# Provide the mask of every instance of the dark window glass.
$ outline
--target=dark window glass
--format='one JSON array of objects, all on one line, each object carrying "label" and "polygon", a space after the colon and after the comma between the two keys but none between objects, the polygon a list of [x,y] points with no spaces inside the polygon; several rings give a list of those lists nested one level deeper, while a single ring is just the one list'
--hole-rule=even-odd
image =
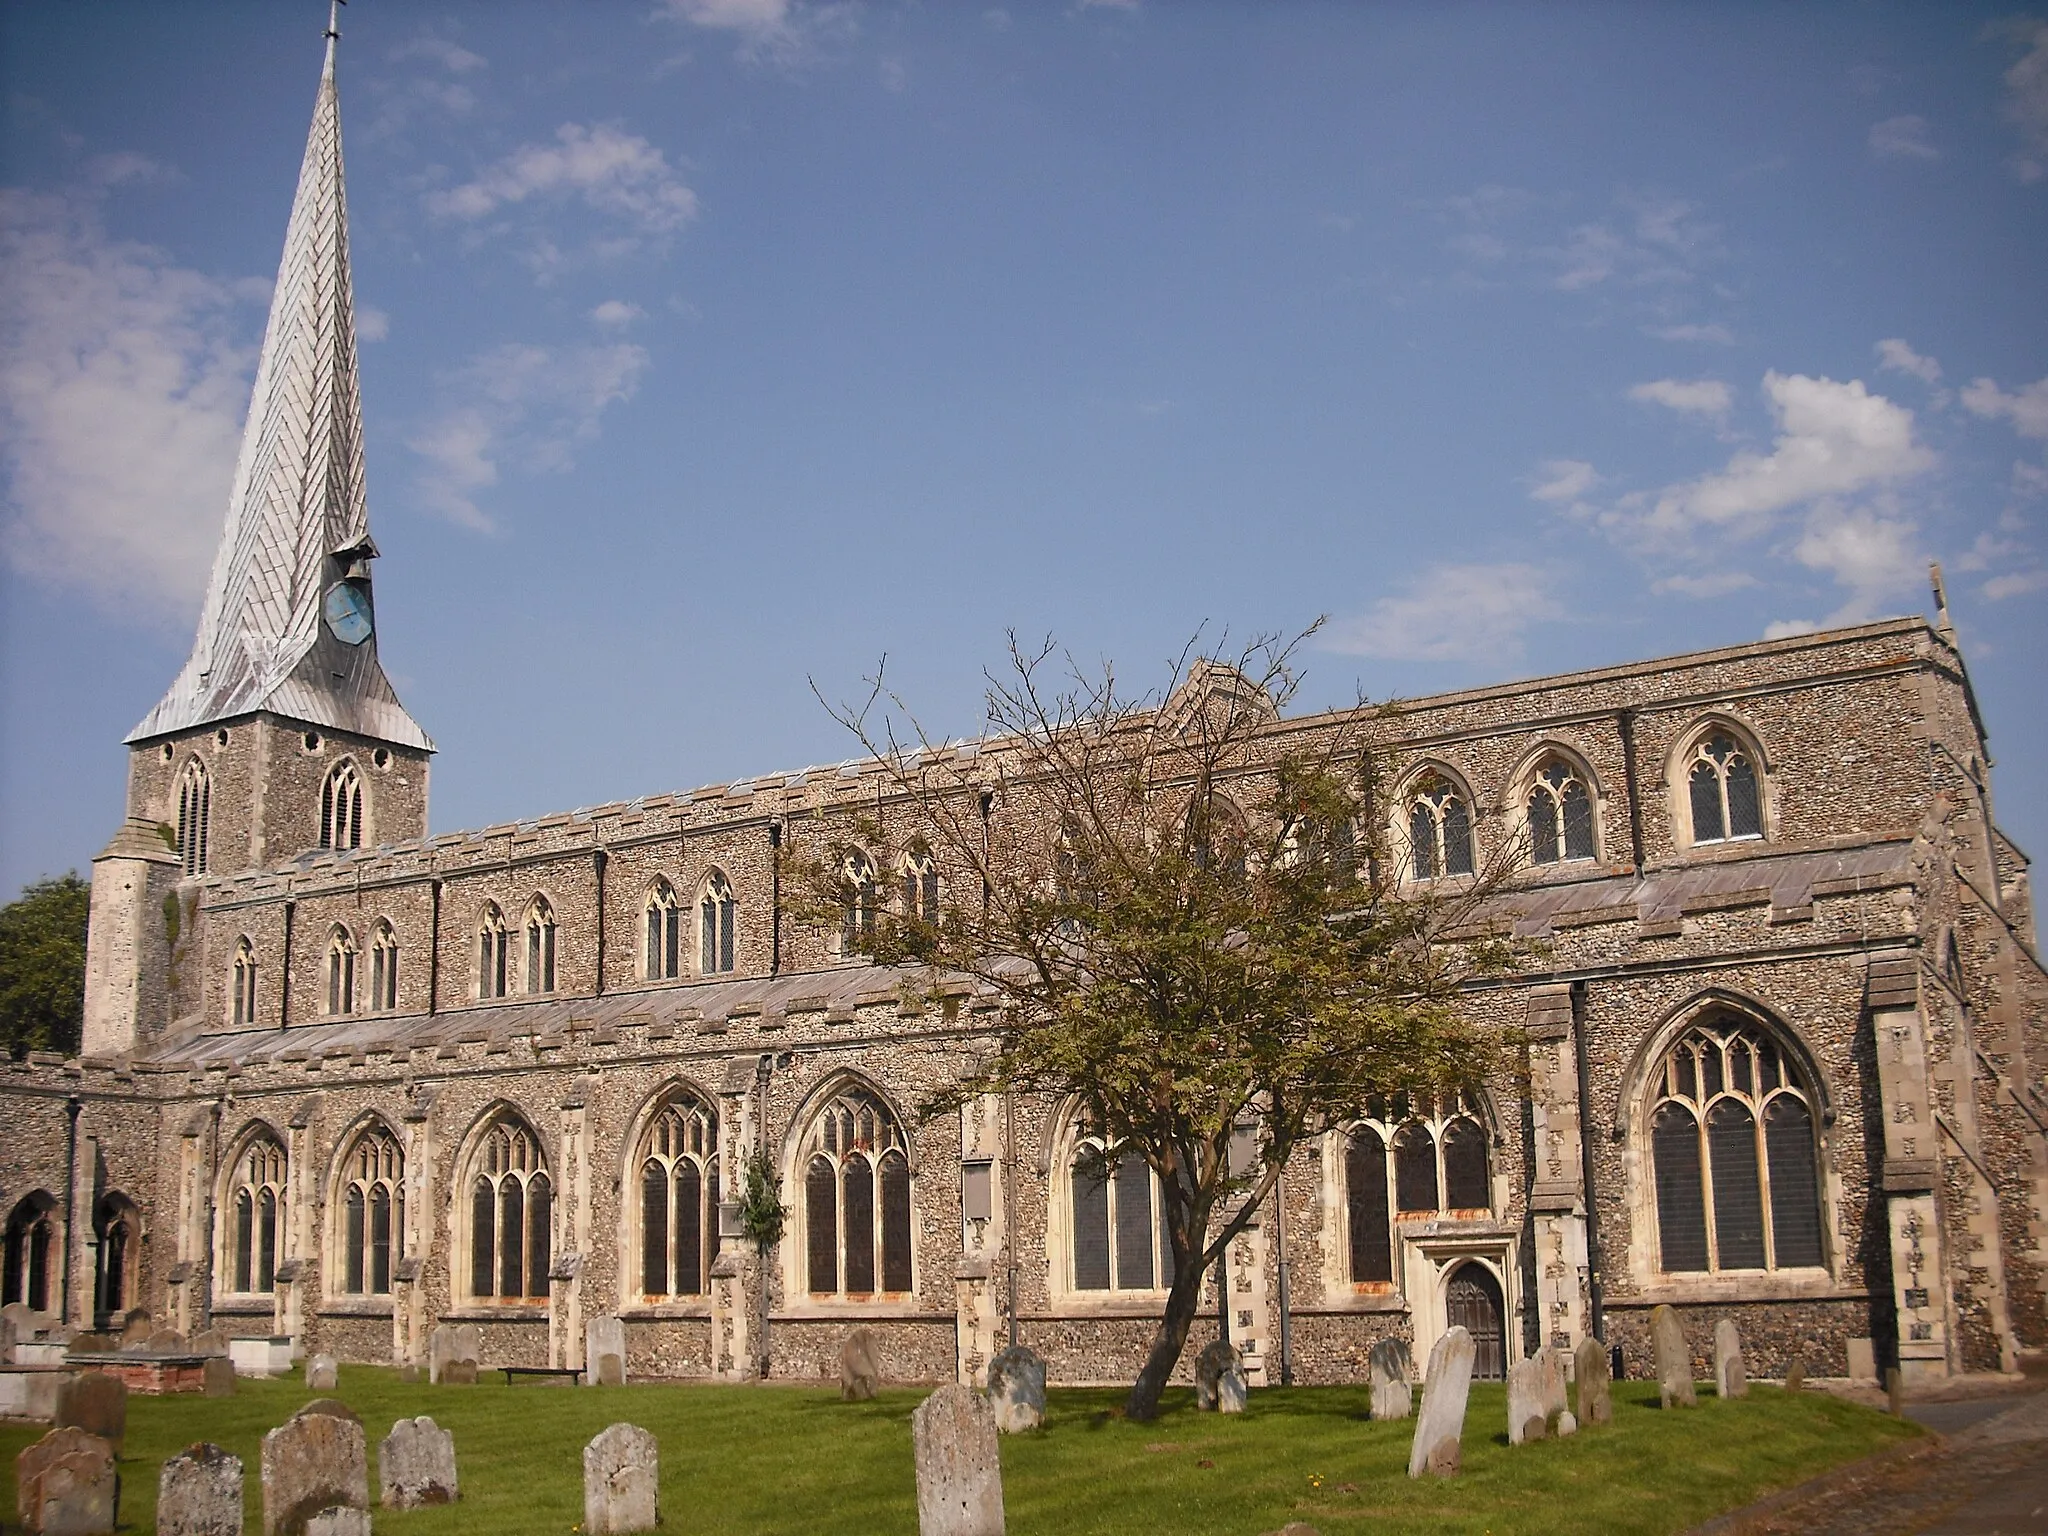
[{"label": "dark window glass", "polygon": [[1155,1275],[1154,1252],[1155,1223],[1152,1205],[1152,1185],[1150,1167],[1136,1151],[1127,1151],[1118,1160],[1115,1168],[1116,1238],[1116,1284],[1118,1289],[1152,1289]]},{"label": "dark window glass", "polygon": [[650,1159],[643,1167],[642,1184],[642,1292],[650,1297],[670,1295],[668,1267],[668,1236],[669,1194],[667,1173],[659,1162]]},{"label": "dark window glass", "polygon": [[1708,1112],[1709,1153],[1714,1189],[1714,1220],[1718,1265],[1722,1269],[1762,1269],[1766,1264],[1756,1126],[1750,1110],[1737,1100],[1723,1098]]},{"label": "dark window glass", "polygon": [[1426,1127],[1411,1123],[1397,1132],[1394,1143],[1397,1210],[1403,1213],[1438,1211],[1439,1205],[1435,1141]]},{"label": "dark window glass", "polygon": [[1444,864],[1445,872],[1452,875],[1471,875],[1475,867],[1469,813],[1461,798],[1453,796],[1446,803],[1443,820]]},{"label": "dark window glass", "polygon": [[353,1294],[360,1294],[364,1291],[365,1269],[366,1206],[363,1191],[359,1188],[351,1188],[348,1193],[346,1207],[346,1290]]},{"label": "dark window glass", "polygon": [[1727,772],[1727,791],[1729,832],[1732,837],[1753,837],[1761,835],[1760,798],[1755,770],[1747,755],[1732,759]]},{"label": "dark window glass", "polygon": [[1592,859],[1596,853],[1591,800],[1584,786],[1574,779],[1566,784],[1564,791],[1564,828],[1565,858],[1570,859]]},{"label": "dark window glass", "polygon": [[1446,1192],[1445,1206],[1450,1209],[1490,1209],[1491,1193],[1484,1133],[1475,1122],[1457,1118],[1446,1127],[1443,1140],[1443,1155]]},{"label": "dark window glass", "polygon": [[1534,861],[1538,863],[1557,862],[1561,856],[1558,844],[1558,829],[1555,800],[1547,789],[1540,787],[1531,796],[1529,803],[1529,827]]},{"label": "dark window glass", "polygon": [[890,1292],[908,1292],[912,1286],[911,1193],[907,1160],[899,1153],[892,1151],[884,1156],[881,1164],[883,1289]]},{"label": "dark window glass", "polygon": [[1437,874],[1436,820],[1429,805],[1419,799],[1410,810],[1410,838],[1415,875],[1419,878],[1431,878]]},{"label": "dark window glass", "polygon": [[1702,761],[1695,764],[1689,775],[1689,786],[1694,840],[1701,843],[1725,839],[1727,833],[1723,821],[1721,795],[1721,778],[1712,762]]},{"label": "dark window glass", "polygon": [[473,1186],[471,1248],[471,1293],[478,1298],[487,1298],[495,1294],[495,1193],[489,1180],[479,1177]]},{"label": "dark window glass", "polygon": [[1077,1158],[1072,1174],[1075,1287],[1080,1290],[1108,1290],[1110,1285],[1110,1268],[1108,1184],[1103,1172],[1094,1159],[1085,1155]]},{"label": "dark window glass", "polygon": [[392,1213],[390,1192],[380,1184],[372,1191],[370,1201],[370,1289],[373,1294],[389,1294],[391,1287],[391,1259]]},{"label": "dark window glass", "polygon": [[1345,1169],[1346,1173],[1351,1280],[1364,1283],[1391,1283],[1392,1272],[1385,1147],[1378,1133],[1370,1127],[1361,1127],[1348,1138]]},{"label": "dark window glass", "polygon": [[874,1289],[875,1247],[873,1170],[864,1157],[856,1156],[847,1160],[842,1169],[844,1232],[845,1289],[849,1295],[872,1293]]},{"label": "dark window glass", "polygon": [[254,1202],[251,1192],[245,1189],[237,1192],[235,1223],[235,1290],[245,1294],[253,1289]]},{"label": "dark window glass", "polygon": [[545,1300],[549,1292],[549,1273],[552,1265],[551,1250],[551,1186],[546,1174],[536,1174],[529,1185],[529,1207],[527,1219],[527,1280],[526,1296]]},{"label": "dark window glass", "polygon": [[831,1162],[823,1155],[812,1158],[806,1173],[807,1286],[812,1293],[831,1294],[838,1290],[838,1232],[835,1178]]},{"label": "dark window glass", "polygon": [[499,1188],[500,1236],[498,1297],[507,1299],[525,1296],[525,1191],[517,1177],[505,1177]]},{"label": "dark window glass", "polygon": [[1819,1266],[1823,1261],[1820,1210],[1812,1116],[1806,1104],[1788,1095],[1779,1095],[1765,1110],[1765,1137],[1771,1197],[1773,1241],[1777,1266]]},{"label": "dark window glass", "polygon": [[1667,1103],[1659,1108],[1653,1120],[1652,1137],[1662,1270],[1673,1272],[1700,1272],[1709,1269],[1698,1125],[1689,1112],[1676,1104]]},{"label": "dark window glass", "polygon": [[675,1166],[675,1251],[676,1293],[700,1296],[704,1290],[702,1178],[694,1163],[684,1161]]},{"label": "dark window glass", "polygon": [[259,1195],[257,1203],[258,1225],[258,1239],[256,1289],[265,1293],[273,1290],[277,1247],[277,1202],[274,1193],[266,1188]]}]

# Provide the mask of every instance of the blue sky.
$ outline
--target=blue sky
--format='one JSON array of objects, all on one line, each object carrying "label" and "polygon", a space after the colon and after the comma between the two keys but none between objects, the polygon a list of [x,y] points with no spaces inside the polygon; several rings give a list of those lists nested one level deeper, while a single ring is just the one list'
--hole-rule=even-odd
[{"label": "blue sky", "polygon": [[[1288,630],[1330,616],[1308,659],[1303,705],[1433,691],[1927,609],[1926,560],[1939,558],[1993,734],[2001,818],[2024,846],[2048,848],[2048,748],[2039,665],[2048,636],[2048,15],[1974,6],[912,5],[756,0],[467,5],[361,0],[344,11],[341,74],[383,656],[408,707],[438,740],[432,821],[441,831],[844,757],[852,748],[811,695],[849,696],[879,657],[936,730],[969,733],[1006,629],[1048,634],[1149,684],[1198,626]],[[186,6],[17,2],[0,29],[0,886],[86,864],[120,821],[124,734],[162,694],[191,644],[317,79],[324,8],[313,0]]]}]

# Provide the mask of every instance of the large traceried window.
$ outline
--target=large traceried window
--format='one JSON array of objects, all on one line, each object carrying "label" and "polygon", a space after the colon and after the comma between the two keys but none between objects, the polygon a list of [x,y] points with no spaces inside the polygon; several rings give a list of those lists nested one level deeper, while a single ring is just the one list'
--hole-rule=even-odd
[{"label": "large traceried window", "polygon": [[353,764],[344,760],[331,770],[322,786],[320,847],[342,850],[361,848],[364,830],[362,782]]},{"label": "large traceried window", "polygon": [[652,981],[677,978],[680,973],[682,917],[681,906],[673,887],[667,879],[657,879],[648,892],[644,905],[644,979]]},{"label": "large traceried window", "polygon": [[928,849],[920,846],[911,849],[903,858],[899,871],[902,915],[908,922],[929,926],[938,923],[940,887],[937,864]]},{"label": "large traceried window", "polygon": [[531,995],[552,993],[556,986],[556,937],[557,927],[551,906],[544,897],[536,896],[528,909],[525,924],[525,991]]},{"label": "large traceried window", "polygon": [[1418,880],[1472,874],[1475,868],[1470,809],[1454,783],[1439,774],[1429,774],[1411,790],[1408,800],[1408,834],[1412,874]]},{"label": "large traceried window", "polygon": [[1693,751],[1687,773],[1693,843],[1698,844],[1761,838],[1763,829],[1759,784],[1753,754],[1728,731],[1716,731],[1699,742]]},{"label": "large traceried window", "polygon": [[53,1311],[54,1289],[52,1285],[58,1253],[54,1215],[58,1205],[49,1193],[38,1190],[20,1199],[9,1213],[5,1231],[4,1272],[0,1272],[0,1305],[26,1304],[33,1312]]},{"label": "large traceried window", "polygon": [[506,997],[508,990],[509,952],[508,933],[502,912],[495,903],[487,903],[479,920],[477,996],[486,1000]]},{"label": "large traceried window", "polygon": [[230,979],[230,1015],[233,1026],[242,1027],[254,1024],[256,1019],[257,962],[252,942],[246,936],[238,939]]},{"label": "large traceried window", "polygon": [[731,973],[735,967],[736,903],[730,882],[722,872],[714,870],[706,880],[699,901],[699,973],[706,975]]},{"label": "large traceried window", "polygon": [[1099,1136],[1085,1133],[1077,1138],[1068,1165],[1071,1206],[1071,1284],[1075,1291],[1163,1291],[1172,1285],[1176,1271],[1165,1219],[1165,1204],[1157,1176],[1141,1154],[1130,1148],[1112,1148]]},{"label": "large traceried window", "polygon": [[396,935],[389,922],[380,920],[373,933],[371,945],[371,974],[370,1009],[374,1012],[392,1012],[397,1006],[400,948]]},{"label": "large traceried window", "polygon": [[907,1142],[896,1119],[876,1095],[862,1088],[849,1087],[832,1099],[815,1118],[804,1145],[804,1193],[806,1289],[818,1298],[870,1299],[886,1293],[908,1293],[912,1286],[912,1204]]},{"label": "large traceried window", "polygon": [[517,1304],[544,1302],[548,1297],[552,1233],[552,1186],[538,1137],[523,1121],[508,1114],[500,1117],[486,1132],[474,1158],[474,1169],[469,1185],[469,1295],[475,1301]]},{"label": "large traceried window", "polygon": [[1344,1166],[1350,1278],[1355,1285],[1390,1285],[1394,1279],[1394,1220],[1449,1215],[1468,1218],[1491,1214],[1493,1196],[1487,1137],[1474,1099],[1469,1094],[1454,1094],[1414,1103],[1402,1096],[1370,1103],[1368,1119],[1357,1124],[1345,1137]]},{"label": "large traceried window", "polygon": [[395,1262],[401,1256],[404,1198],[404,1155],[396,1138],[386,1126],[374,1125],[359,1133],[344,1161],[344,1176],[340,1196],[341,1291],[353,1295],[389,1295]]},{"label": "large traceried window", "polygon": [[1814,1267],[1824,1263],[1814,1104],[1786,1054],[1766,1031],[1747,1018],[1731,1013],[1712,1015],[1688,1030],[1671,1049],[1652,1081],[1650,1123],[1661,1268],[1674,1273]]},{"label": "large traceried window", "polygon": [[1569,761],[1554,755],[1545,760],[1537,772],[1527,800],[1527,824],[1533,860],[1538,864],[1591,859],[1597,855],[1592,797],[1578,770]]},{"label": "large traceried window", "polygon": [[840,945],[842,954],[851,956],[857,953],[857,945],[873,936],[876,921],[877,885],[874,864],[865,853],[856,850],[845,855],[841,871],[841,922]]},{"label": "large traceried window", "polygon": [[94,1278],[96,1311],[102,1318],[116,1318],[138,1303],[137,1282],[139,1276],[141,1221],[139,1209],[126,1195],[114,1190],[101,1196],[94,1206],[94,1230],[97,1241]]},{"label": "large traceried window", "polygon": [[687,1090],[677,1090],[654,1116],[640,1148],[640,1289],[643,1300],[653,1303],[708,1294],[709,1269],[719,1247],[717,1211],[720,1199],[716,1114],[707,1102]]},{"label": "large traceried window", "polygon": [[341,1016],[354,1013],[356,1005],[356,977],[358,954],[354,939],[345,928],[337,926],[331,935],[327,953],[327,990],[326,1011],[329,1016]]},{"label": "large traceried window", "polygon": [[224,1270],[230,1278],[233,1292],[244,1294],[269,1294],[274,1288],[284,1210],[287,1164],[283,1146],[269,1134],[259,1134],[248,1142],[235,1161],[224,1209],[228,1225]]},{"label": "large traceried window", "polygon": [[206,874],[209,866],[210,802],[210,777],[202,763],[195,758],[187,761],[179,780],[176,832],[177,851],[183,873],[188,876]]}]

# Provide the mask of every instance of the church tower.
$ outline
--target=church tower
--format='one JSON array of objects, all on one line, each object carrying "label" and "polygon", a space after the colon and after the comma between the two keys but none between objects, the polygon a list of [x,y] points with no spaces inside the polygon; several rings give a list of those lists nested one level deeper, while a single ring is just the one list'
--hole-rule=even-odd
[{"label": "church tower", "polygon": [[161,701],[125,739],[131,753],[126,822],[94,864],[83,1045],[87,1055],[128,1055],[198,1009],[196,901],[203,877],[281,864],[313,849],[370,847],[424,836],[431,741],[400,703],[379,663],[370,567],[377,555],[366,514],[363,439],[335,64],[336,27],[330,21],[324,63],[220,543],[190,658]]}]

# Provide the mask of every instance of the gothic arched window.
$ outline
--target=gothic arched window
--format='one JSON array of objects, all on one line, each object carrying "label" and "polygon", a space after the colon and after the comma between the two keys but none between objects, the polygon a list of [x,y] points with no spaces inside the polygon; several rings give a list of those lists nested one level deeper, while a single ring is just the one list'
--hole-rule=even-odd
[{"label": "gothic arched window", "polygon": [[920,846],[912,849],[903,858],[900,869],[902,914],[906,921],[927,926],[936,925],[939,915],[939,878],[936,862],[928,850]]},{"label": "gothic arched window", "polygon": [[1360,1125],[1346,1139],[1345,1168],[1351,1280],[1356,1283],[1385,1284],[1393,1281],[1387,1150],[1382,1134],[1372,1125]]},{"label": "gothic arched window", "polygon": [[1816,1133],[1812,1101],[1785,1052],[1765,1030],[1739,1015],[1721,1013],[1691,1027],[1672,1047],[1652,1080],[1649,1124],[1662,1269],[1668,1273],[1817,1267],[1824,1263]]},{"label": "gothic arched window", "polygon": [[912,1285],[912,1204],[907,1142],[897,1120],[875,1094],[862,1088],[849,1087],[832,1099],[815,1118],[805,1142],[803,1211],[805,1220],[806,1289],[815,1296],[866,1300],[885,1293],[908,1293]]},{"label": "gothic arched window", "polygon": [[209,863],[210,799],[210,777],[202,763],[195,758],[188,760],[179,780],[176,832],[177,849],[183,873],[188,876],[207,874]]},{"label": "gothic arched window", "polygon": [[707,1294],[710,1265],[718,1254],[718,1209],[720,1194],[716,1115],[711,1106],[691,1092],[678,1090],[653,1117],[639,1150],[640,1218],[640,1291],[644,1300],[653,1302]]},{"label": "gothic arched window", "polygon": [[548,1295],[552,1234],[552,1186],[538,1138],[523,1121],[508,1114],[500,1117],[486,1132],[472,1160],[473,1172],[469,1182],[469,1296],[476,1301],[510,1303],[544,1302]]},{"label": "gothic arched window", "polygon": [[681,907],[673,887],[666,879],[657,879],[649,890],[644,903],[644,949],[643,976],[650,981],[676,978],[680,972]]},{"label": "gothic arched window", "polygon": [[706,975],[731,973],[735,966],[736,903],[730,883],[722,872],[713,870],[706,881],[699,902],[699,972]]},{"label": "gothic arched window", "polygon": [[1758,778],[1753,754],[1725,729],[1704,737],[1693,750],[1687,775],[1694,844],[1761,838],[1763,829]]},{"label": "gothic arched window", "polygon": [[556,924],[551,906],[544,897],[536,896],[528,909],[525,925],[526,950],[525,989],[529,995],[552,993],[556,985]]},{"label": "gothic arched window", "polygon": [[1131,1148],[1111,1149],[1099,1135],[1084,1134],[1077,1138],[1067,1168],[1072,1213],[1071,1244],[1072,1285],[1076,1291],[1156,1291],[1171,1288],[1175,1267],[1159,1179],[1143,1156]]},{"label": "gothic arched window", "polygon": [[857,945],[873,937],[876,917],[877,888],[874,865],[865,853],[856,850],[846,854],[841,871],[841,951],[849,957],[857,953]]},{"label": "gothic arched window", "polygon": [[402,1246],[404,1191],[404,1155],[398,1141],[386,1127],[373,1124],[358,1135],[344,1161],[344,1179],[339,1195],[341,1206],[341,1291],[356,1295],[389,1295],[394,1265]]},{"label": "gothic arched window", "polygon": [[364,828],[362,782],[353,764],[345,759],[330,771],[322,787],[320,847],[344,850],[361,848]]},{"label": "gothic arched window", "polygon": [[224,1207],[228,1225],[227,1251],[223,1256],[222,1272],[232,1277],[232,1291],[246,1295],[272,1292],[280,1245],[287,1167],[284,1149],[274,1138],[262,1133],[249,1141],[235,1161]]},{"label": "gothic arched window", "polygon": [[256,1017],[257,962],[252,942],[245,936],[238,940],[230,978],[230,1013],[233,1026],[242,1027],[254,1024]]},{"label": "gothic arched window", "polygon": [[97,1240],[95,1268],[95,1308],[104,1317],[117,1317],[137,1303],[136,1283],[139,1267],[140,1212],[133,1202],[118,1192],[108,1192],[97,1201],[94,1210],[94,1229]]},{"label": "gothic arched window", "polygon": [[1388,1285],[1394,1281],[1393,1225],[1399,1219],[1448,1215],[1468,1219],[1491,1214],[1493,1199],[1487,1137],[1474,1099],[1466,1093],[1412,1102],[1405,1096],[1371,1103],[1368,1118],[1350,1129],[1344,1148],[1345,1204],[1351,1280],[1358,1285]]},{"label": "gothic arched window", "polygon": [[1573,765],[1558,756],[1547,758],[1536,774],[1527,800],[1527,822],[1534,862],[1541,864],[1595,858],[1596,842],[1592,800],[1585,782]]},{"label": "gothic arched window", "polygon": [[1413,875],[1420,880],[1446,875],[1471,875],[1474,871],[1471,815],[1465,800],[1451,781],[1432,773],[1411,792],[1408,804],[1408,832]]},{"label": "gothic arched window", "polygon": [[54,1217],[57,1202],[46,1192],[38,1190],[20,1199],[8,1216],[5,1232],[4,1271],[0,1271],[0,1305],[24,1304],[36,1312],[52,1311],[53,1291],[51,1284],[57,1252]]},{"label": "gothic arched window", "polygon": [[327,1013],[331,1016],[347,1015],[355,1011],[356,970],[358,954],[353,938],[345,928],[337,926],[330,938],[327,954]]},{"label": "gothic arched window", "polygon": [[508,991],[509,950],[508,935],[502,912],[495,903],[487,903],[479,921],[478,940],[478,977],[477,994],[480,999],[504,998]]},{"label": "gothic arched window", "polygon": [[380,920],[373,934],[371,946],[371,980],[370,1009],[374,1012],[391,1012],[397,1008],[398,976],[400,949],[396,935],[389,922]]}]

